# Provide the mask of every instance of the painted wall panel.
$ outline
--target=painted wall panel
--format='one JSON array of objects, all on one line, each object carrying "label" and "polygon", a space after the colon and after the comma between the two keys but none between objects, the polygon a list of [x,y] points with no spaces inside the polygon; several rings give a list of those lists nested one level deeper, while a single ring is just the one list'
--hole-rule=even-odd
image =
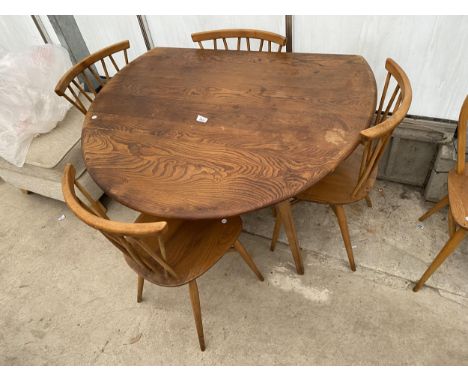
[{"label": "painted wall panel", "polygon": [[[147,16],[148,23],[154,42],[156,46],[177,47],[193,48],[198,46],[193,43],[191,39],[191,33],[215,29],[234,28],[248,28],[265,30],[280,34],[285,36],[285,25],[284,16],[237,16],[234,15],[230,16]],[[252,44],[252,49],[258,48],[256,43]]]},{"label": "painted wall panel", "polygon": [[414,94],[410,114],[424,116],[456,120],[462,103],[468,92],[468,16],[294,16],[293,43],[293,50],[297,52],[309,52],[355,54],[360,54],[368,61],[374,72],[380,92],[383,85],[385,75],[384,62],[387,57],[392,57],[405,69],[411,81]]},{"label": "painted wall panel", "polygon": [[0,47],[8,51],[14,51],[21,50],[29,46],[36,45],[40,45],[44,43],[31,17],[26,15],[19,16],[0,16]]}]

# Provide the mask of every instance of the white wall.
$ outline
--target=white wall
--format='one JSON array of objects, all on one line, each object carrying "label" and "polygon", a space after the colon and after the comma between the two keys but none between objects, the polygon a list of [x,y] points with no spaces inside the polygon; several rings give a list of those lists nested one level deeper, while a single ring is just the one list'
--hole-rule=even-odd
[{"label": "white wall", "polygon": [[[21,50],[30,46],[45,44],[40,34],[31,17],[27,15],[22,15],[20,16],[0,16],[0,47],[8,51],[14,51]],[[57,36],[46,14],[39,17],[51,39],[53,44],[61,45]]]},{"label": "white wall", "polygon": [[[199,46],[191,41],[191,33],[216,29],[231,28],[244,28],[265,30],[280,34],[285,36],[285,25],[284,16],[237,16],[233,15],[231,16],[147,16],[148,25],[150,29],[153,40],[156,46],[161,46],[193,48]],[[252,49],[255,49],[256,45],[252,45]]]},{"label": "white wall", "polygon": [[293,50],[299,52],[307,52],[360,54],[368,61],[373,70],[380,90],[383,85],[385,73],[384,64],[386,58],[390,57],[397,61],[408,74],[413,88],[413,102],[409,114],[457,120],[461,105],[468,92],[468,16],[294,16],[293,28]]},{"label": "white wall", "polygon": [[14,51],[21,50],[29,46],[36,45],[40,45],[44,43],[31,17],[24,15],[22,16],[0,16],[0,47],[8,51]]}]

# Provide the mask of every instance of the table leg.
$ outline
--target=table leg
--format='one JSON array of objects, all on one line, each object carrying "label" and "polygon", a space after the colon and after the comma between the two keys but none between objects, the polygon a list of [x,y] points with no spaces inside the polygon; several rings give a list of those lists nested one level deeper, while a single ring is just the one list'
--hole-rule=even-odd
[{"label": "table leg", "polygon": [[285,230],[288,240],[289,245],[292,253],[296,268],[298,274],[303,275],[304,271],[301,254],[294,223],[292,216],[290,202],[287,200],[282,202],[277,205],[278,212],[280,215],[281,220],[284,225]]}]

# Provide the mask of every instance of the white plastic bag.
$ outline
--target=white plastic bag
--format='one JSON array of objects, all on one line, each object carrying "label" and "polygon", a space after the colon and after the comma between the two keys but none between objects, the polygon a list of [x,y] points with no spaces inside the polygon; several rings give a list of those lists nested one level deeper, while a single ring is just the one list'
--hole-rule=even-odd
[{"label": "white plastic bag", "polygon": [[0,51],[0,156],[14,165],[22,167],[25,161],[29,147],[34,137],[39,134],[51,131],[64,117],[71,105],[64,99],[54,93],[55,86],[61,76],[72,66],[68,53],[62,46],[48,44],[40,46],[33,46],[23,51],[17,52],[10,52]]}]

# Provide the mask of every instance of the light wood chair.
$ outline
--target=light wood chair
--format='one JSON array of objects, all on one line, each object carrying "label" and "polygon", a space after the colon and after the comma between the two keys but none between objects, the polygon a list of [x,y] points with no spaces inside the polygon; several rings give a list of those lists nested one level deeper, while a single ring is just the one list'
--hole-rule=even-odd
[{"label": "light wood chair", "polygon": [[[126,262],[137,274],[137,302],[142,302],[144,279],[160,286],[172,287],[189,284],[190,297],[201,351],[205,350],[205,346],[198,289],[196,280],[215,264],[231,247],[235,248],[259,280],[263,281],[263,277],[251,257],[238,239],[242,228],[241,217],[234,217],[223,220],[218,219],[212,220],[186,221],[175,219],[162,219],[141,213],[133,223],[116,222],[109,219],[102,204],[92,198],[89,194],[75,179],[75,168],[68,164],[64,171],[62,186],[65,202],[73,213],[86,224],[98,230],[116,247],[121,251]],[[88,203],[84,203],[77,195],[75,187]]]},{"label": "light wood chair", "polygon": [[457,161],[456,168],[451,170],[448,175],[448,195],[441,200],[422,216],[418,220],[423,221],[440,209],[448,205],[449,206],[448,213],[449,239],[413,289],[416,293],[444,261],[447,257],[451,255],[463,240],[468,229],[468,170],[465,163],[466,145],[466,134],[468,119],[468,95],[463,104],[460,114],[458,124]]},{"label": "light wood chair", "polygon": [[[388,58],[385,65],[387,72],[385,84],[376,115],[374,126],[361,131],[361,143],[349,157],[337,167],[334,171],[319,182],[295,197],[291,202],[306,201],[330,205],[337,217],[347,253],[350,267],[353,272],[356,268],[353,253],[345,212],[343,206],[352,203],[365,199],[369,207],[373,206],[368,194],[374,184],[377,175],[378,163],[394,130],[406,116],[412,100],[412,90],[409,79],[401,67],[393,59]],[[271,251],[275,249],[282,223],[278,212],[276,218],[271,245]],[[397,83],[387,102],[388,89],[391,81]]]},{"label": "light wood chair", "polygon": [[272,52],[272,44],[277,44],[277,52],[281,52],[286,43],[286,38],[278,34],[266,31],[250,29],[222,29],[220,30],[216,30],[194,33],[191,36],[193,42],[197,42],[201,49],[205,49],[203,42],[212,40],[213,44],[213,49],[218,51],[218,40],[222,41],[225,50],[229,50],[228,39],[237,39],[236,50],[241,50],[241,46],[242,38],[246,40],[247,51],[251,51],[251,39],[260,40],[258,52],[262,52],[264,47],[268,52]]},{"label": "light wood chair", "polygon": [[[130,47],[129,41],[127,40],[112,45],[102,49],[88,56],[76,64],[66,72],[58,82],[55,88],[55,93],[63,97],[84,114],[86,114],[89,104],[91,104],[99,90],[111,79],[107,65],[112,65],[116,72],[121,70],[112,54],[123,52],[125,64],[128,64],[128,56],[127,51]],[[105,74],[105,79],[98,74],[96,66],[99,63]],[[85,98],[88,102],[82,102]],[[83,83],[86,84],[86,91]]]}]

